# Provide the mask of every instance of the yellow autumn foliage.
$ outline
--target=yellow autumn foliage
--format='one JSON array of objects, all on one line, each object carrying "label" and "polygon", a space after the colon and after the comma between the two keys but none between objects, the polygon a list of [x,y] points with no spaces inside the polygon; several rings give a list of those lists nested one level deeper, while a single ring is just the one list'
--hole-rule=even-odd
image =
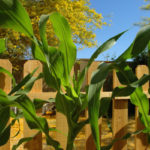
[{"label": "yellow autumn foliage", "polygon": [[[95,33],[94,32],[97,28],[101,28],[104,24],[105,26],[107,24],[101,20],[103,19],[102,14],[97,13],[95,10],[90,8],[90,4],[89,0],[21,0],[21,1],[25,7],[28,12],[31,19],[35,35],[39,40],[39,36],[38,23],[39,19],[42,14],[49,14],[54,11],[56,11],[62,14],[68,21],[71,27],[73,34],[73,39],[75,43],[79,43],[82,46],[92,47],[96,45],[95,37],[96,37]],[[13,52],[12,56],[18,57],[25,52],[28,46],[29,48],[30,44],[30,43],[27,38],[23,35],[19,33],[9,30],[0,29],[0,37],[8,37],[8,52],[6,52],[10,54]],[[53,46],[57,46],[58,45],[58,41],[54,34],[51,24],[48,21],[47,28],[47,35],[49,44]],[[27,53],[24,55],[28,55]]]}]

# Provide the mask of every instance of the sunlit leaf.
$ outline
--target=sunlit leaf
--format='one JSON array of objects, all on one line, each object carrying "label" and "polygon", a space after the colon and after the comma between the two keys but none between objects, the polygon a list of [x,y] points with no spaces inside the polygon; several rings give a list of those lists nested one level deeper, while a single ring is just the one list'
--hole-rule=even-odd
[{"label": "sunlit leaf", "polygon": [[64,76],[66,80],[65,80],[67,85],[69,81],[69,76],[72,68],[75,62],[76,58],[76,48],[72,40],[71,30],[67,21],[64,17],[59,14],[60,13],[55,12],[50,15],[50,20],[52,23],[54,30],[54,31],[56,35],[59,39],[59,46],[58,50],[59,50],[63,53],[64,71],[65,69],[64,74]]},{"label": "sunlit leaf", "polygon": [[28,15],[26,11],[19,1],[17,0],[0,0],[0,27],[5,28],[10,28],[19,32],[23,33],[31,38],[33,37],[33,31],[31,23]]},{"label": "sunlit leaf", "polygon": [[100,54],[105,51],[111,48],[116,42],[126,31],[125,31],[123,32],[122,32],[115,36],[111,38],[102,44],[93,54],[88,62],[87,66],[83,69],[78,78],[77,87],[78,89],[77,90],[79,94],[80,90],[80,89],[84,80],[86,74],[88,70],[88,69],[92,63],[99,55]]},{"label": "sunlit leaf", "polygon": [[3,53],[6,49],[6,39],[0,39],[0,53]]}]

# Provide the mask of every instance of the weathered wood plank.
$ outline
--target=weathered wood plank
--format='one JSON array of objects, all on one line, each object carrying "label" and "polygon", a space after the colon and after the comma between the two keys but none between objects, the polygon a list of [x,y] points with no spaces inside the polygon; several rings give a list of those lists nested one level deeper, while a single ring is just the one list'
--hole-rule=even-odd
[{"label": "weathered wood plank", "polygon": [[[1,73],[0,74],[0,88],[6,92],[7,93],[9,93],[11,89],[11,79],[8,75]],[[4,68],[10,72],[12,72],[12,66],[10,62],[9,61],[9,60],[4,59],[0,59],[0,66]],[[10,150],[10,139],[5,145],[0,147],[0,150]]]},{"label": "weathered wood plank", "polygon": [[[24,77],[28,74],[32,72],[34,69],[38,67],[38,69],[35,73],[34,76],[38,76],[38,74],[42,72],[42,65],[39,61],[35,60],[29,60],[31,61],[27,61],[24,65],[24,74],[23,72]],[[24,148],[28,150],[42,150],[42,135],[41,133],[34,137],[31,141],[27,142],[29,143],[24,144]],[[24,137],[28,137],[36,135],[37,131],[38,130],[33,130],[29,129],[29,128],[26,122],[24,120],[23,129]],[[38,79],[40,80],[37,80],[33,86],[31,92],[30,90],[30,94],[32,93],[34,95],[36,93],[42,92],[42,79]]]},{"label": "weathered wood plank", "polygon": [[[118,99],[120,100],[113,99],[112,112],[113,110],[112,124],[113,134],[113,138],[120,138],[126,134],[127,132],[128,116],[128,101],[126,100]],[[127,140],[122,140],[120,141],[119,141],[114,144],[112,149],[115,150],[127,150]],[[118,87],[116,86],[121,86],[121,85],[118,79],[115,71],[113,71],[113,88]]]},{"label": "weathered wood plank", "polygon": [[[147,137],[145,134],[142,133],[135,136],[135,150],[145,150],[148,144]],[[150,73],[148,71],[148,67],[144,65],[139,65],[136,69],[136,74],[138,78],[142,77],[144,75],[142,74],[146,74]],[[136,129],[134,130],[139,130],[144,129],[144,126],[141,122],[139,116],[138,108],[136,106],[135,111],[135,115],[136,127],[135,125]],[[142,87],[143,89],[143,91],[147,92],[149,87],[149,82],[148,82]]]}]

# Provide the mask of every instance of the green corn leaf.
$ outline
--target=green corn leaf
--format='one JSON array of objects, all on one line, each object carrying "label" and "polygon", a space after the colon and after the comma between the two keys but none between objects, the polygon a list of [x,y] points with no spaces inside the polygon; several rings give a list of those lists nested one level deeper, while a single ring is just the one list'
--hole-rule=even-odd
[{"label": "green corn leaf", "polygon": [[6,144],[10,137],[10,129],[11,123],[9,126],[4,129],[2,133],[0,133],[0,146],[4,145],[5,144]]},{"label": "green corn leaf", "polygon": [[133,87],[128,86],[126,87],[117,87],[113,90],[112,97],[113,98],[117,97],[121,97],[124,96],[122,97],[129,96],[134,92],[135,88]]},{"label": "green corn leaf", "polygon": [[150,40],[150,25],[148,25],[146,26],[141,28],[141,29],[137,34],[136,38],[135,39],[130,46],[122,55],[117,58],[117,61],[124,61],[128,59],[133,58],[135,57],[145,49],[148,44]]},{"label": "green corn leaf", "polygon": [[99,113],[99,118],[107,114],[108,111],[110,107],[111,99],[110,97],[103,97],[105,98],[101,98],[100,102]]},{"label": "green corn leaf", "polygon": [[134,42],[134,45],[132,50],[132,54],[134,57],[138,55],[140,53],[145,49],[147,45],[150,40],[150,25],[148,25],[143,27],[142,27],[139,32],[138,32]]},{"label": "green corn leaf", "polygon": [[138,88],[136,88],[136,89],[130,96],[132,104],[135,104],[133,105],[138,106],[140,114],[141,114],[141,120],[144,124],[146,128],[149,128],[150,124],[149,108],[149,101],[147,97],[143,92],[142,88],[140,87]]},{"label": "green corn leaf", "polygon": [[26,82],[30,82],[28,81],[31,80],[32,77],[37,70],[39,68],[35,68],[32,72],[33,73],[30,73],[23,78],[23,80],[10,91],[9,95],[11,95],[22,88],[24,86],[28,83]]},{"label": "green corn leaf", "polygon": [[24,116],[27,122],[29,127],[32,129],[38,129],[40,128],[40,124],[39,126],[37,119],[38,120],[36,115],[36,111],[34,106],[30,99],[26,96],[24,95],[21,96],[17,99],[14,101],[18,104],[18,108],[19,106],[23,111]]},{"label": "green corn leaf", "polygon": [[48,103],[48,101],[36,98],[36,99],[33,100],[33,103],[36,110],[39,109],[41,109],[45,103]]},{"label": "green corn leaf", "polygon": [[31,22],[28,15],[26,11],[19,1],[17,0],[0,0],[0,27],[3,28],[9,28],[25,34],[26,35],[31,38],[33,37],[33,31],[32,27]]},{"label": "green corn leaf", "polygon": [[112,69],[111,64],[103,63],[98,67],[98,68],[92,75],[91,82],[89,86],[88,97],[88,106],[89,120],[91,127],[92,132],[96,146],[97,150],[100,150],[100,143],[99,132],[99,128],[98,121],[99,117],[100,101],[100,91],[105,81],[108,74]]},{"label": "green corn leaf", "polygon": [[105,51],[111,48],[116,42],[126,31],[122,32],[115,36],[111,38],[102,44],[94,53],[91,57],[90,60],[89,60],[87,65],[80,74],[78,78],[77,86],[78,90],[77,89],[78,93],[79,93],[83,82],[86,74],[88,70],[88,69],[92,63],[99,55],[100,54]]},{"label": "green corn leaf", "polygon": [[63,76],[64,72],[64,67],[65,69],[64,62],[64,58],[63,53],[59,50],[53,47],[48,46],[48,44],[46,34],[46,24],[48,20],[50,15],[43,15],[40,17],[39,26],[40,36],[41,38],[43,50],[47,59],[47,64],[50,70],[51,70],[51,74],[55,79],[58,78],[60,79],[58,80],[62,80],[62,83],[65,83],[64,74]]},{"label": "green corn leaf", "polygon": [[22,138],[20,139],[17,144],[13,145],[12,150],[17,150],[17,149],[20,145],[29,141],[33,139],[35,137],[33,136],[34,137],[30,137]]},{"label": "green corn leaf", "polygon": [[19,127],[17,128],[19,128],[17,132],[16,132],[14,136],[10,137],[13,138],[14,138],[18,136],[21,130],[20,127],[20,123],[18,118],[17,120],[14,120],[18,122]]},{"label": "green corn leaf", "polygon": [[23,94],[30,92],[30,91],[32,88],[35,82],[40,79],[43,78],[43,74],[41,73],[36,77],[31,77],[31,79],[25,84],[24,89],[21,90],[21,93],[25,93]]},{"label": "green corn leaf", "polygon": [[45,81],[46,82],[49,87],[50,85],[50,87],[55,89],[58,90],[60,89],[61,82],[60,79],[55,76],[54,77],[49,67],[45,64],[43,66],[43,73]]},{"label": "green corn leaf", "polygon": [[134,74],[132,70],[127,64],[126,62],[118,62],[120,63],[116,63],[112,64],[115,66],[112,66],[116,69],[116,73],[119,80],[121,84],[126,85],[128,85],[138,80],[137,79],[137,78]]},{"label": "green corn leaf", "polygon": [[140,79],[130,84],[131,87],[140,87],[146,83],[146,82],[150,80],[150,75],[148,75],[144,74]]},{"label": "green corn leaf", "polygon": [[138,130],[136,131],[131,133],[127,133],[127,134],[120,138],[117,138],[113,140],[112,141],[109,145],[105,146],[102,147],[101,150],[110,150],[114,143],[121,140],[125,140],[131,137],[132,136],[134,136],[139,134],[144,131],[142,130]]},{"label": "green corn leaf", "polygon": [[0,67],[0,72],[3,73],[7,74],[8,76],[12,78],[13,84],[13,88],[16,84],[16,83],[15,79],[11,73],[7,70],[2,67]]},{"label": "green corn leaf", "polygon": [[36,111],[34,105],[30,99],[25,95],[20,96],[17,100],[16,98],[15,102],[17,103],[17,106],[23,110],[24,117],[27,123],[31,130],[32,129],[37,129],[42,132],[45,133],[47,142],[47,144],[49,144],[53,146],[58,150],[63,150],[60,148],[60,144],[56,141],[52,139],[49,135],[49,129],[48,124],[45,118],[39,117],[36,115]]},{"label": "green corn leaf", "polygon": [[63,58],[63,54],[57,49],[53,47],[50,47],[49,45],[48,49],[48,53],[49,63],[48,61],[49,67],[50,68],[52,75],[56,78],[60,78],[58,79],[62,81],[62,83],[66,81],[63,80],[65,80],[63,75],[64,73],[64,67]]},{"label": "green corn leaf", "polygon": [[149,40],[148,47],[148,63],[147,61],[149,71],[150,73],[150,42]]},{"label": "green corn leaf", "polygon": [[34,41],[32,43],[32,48],[31,46],[32,50],[32,54],[35,59],[39,60],[44,63],[48,62],[46,60],[46,58],[42,48],[40,46],[36,39],[34,37]]},{"label": "green corn leaf", "polygon": [[0,39],[0,53],[3,53],[6,49],[6,39],[2,38],[4,39]]},{"label": "green corn leaf", "polygon": [[150,123],[150,118],[148,114],[149,110],[149,102],[145,94],[144,94],[140,85],[144,84],[149,77],[148,76],[144,76],[138,81],[136,77],[128,65],[124,65],[126,64],[123,62],[117,64],[117,67],[115,65],[112,67],[117,68],[118,73],[117,71],[117,73],[119,81],[123,84],[128,85],[128,86],[121,89],[117,88],[113,93],[113,96],[116,95],[120,96],[119,95],[123,96],[124,95],[126,96],[130,94],[131,99],[131,103],[132,103],[137,106],[138,106],[140,114],[141,114],[141,119],[147,129]]},{"label": "green corn leaf", "polygon": [[12,125],[13,127],[14,123],[15,125],[16,119],[13,119],[9,125],[4,128],[6,129],[2,129],[4,130],[0,133],[0,146],[5,145],[8,141],[10,137],[10,129]]},{"label": "green corn leaf", "polygon": [[58,92],[56,96],[56,107],[57,111],[62,113],[67,116],[67,115],[71,115],[70,114],[74,109],[74,105],[75,107],[73,99],[70,97],[59,92]]},{"label": "green corn leaf", "polygon": [[30,92],[35,82],[43,77],[43,75],[41,72],[37,77],[33,77],[33,75],[30,79],[30,80],[27,81],[23,87],[23,88],[17,91],[16,90],[16,95],[22,95],[26,94]]},{"label": "green corn leaf", "polygon": [[66,83],[65,82],[66,86],[68,84],[70,79],[69,78],[71,70],[75,62],[76,58],[76,48],[72,40],[71,30],[67,21],[64,17],[59,14],[60,13],[55,12],[50,15],[50,20],[52,23],[54,30],[54,31],[56,35],[59,39],[59,46],[58,51],[59,49],[62,53],[64,58],[63,57],[64,67],[64,76]]},{"label": "green corn leaf", "polygon": [[11,102],[8,98],[6,93],[1,89],[0,90],[0,104],[4,106],[6,106],[10,104],[11,104]]},{"label": "green corn leaf", "polygon": [[40,18],[39,23],[39,27],[40,37],[42,42],[43,48],[45,52],[48,52],[48,44],[46,34],[46,24],[49,18],[49,15],[42,15]]},{"label": "green corn leaf", "polygon": [[10,116],[10,108],[8,107],[2,107],[0,110],[0,123],[1,121],[0,126],[0,135],[2,133],[6,126],[9,120]]}]

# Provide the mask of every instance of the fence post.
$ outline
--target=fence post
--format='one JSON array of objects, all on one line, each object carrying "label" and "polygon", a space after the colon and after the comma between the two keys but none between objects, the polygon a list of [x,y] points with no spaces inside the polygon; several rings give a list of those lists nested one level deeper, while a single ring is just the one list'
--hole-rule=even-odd
[{"label": "fence post", "polygon": [[[85,149],[88,150],[96,150],[95,144],[93,138],[91,131],[90,125],[88,125],[90,124],[86,125],[85,130],[86,147]],[[91,84],[90,83],[92,72],[96,70],[100,62],[96,62],[96,61],[92,63],[88,71],[86,78],[85,85]],[[99,132],[101,136],[101,130],[102,118],[100,118],[99,121]],[[84,66],[88,63],[88,61],[83,63],[81,61],[81,65],[85,65]],[[86,118],[88,118],[88,111],[85,112]],[[101,140],[101,137],[100,138]]]},{"label": "fence post", "polygon": [[[32,72],[35,68],[39,67],[37,71],[35,72],[34,76],[36,76],[40,73],[42,72],[42,65],[39,61],[35,60],[31,60],[27,61],[24,65],[24,74],[23,72],[24,77],[28,74]],[[24,149],[25,148],[29,150],[42,150],[42,133],[39,134],[34,138],[30,141],[24,145]],[[29,129],[28,125],[27,125],[26,121],[24,121],[23,126],[24,126],[23,129],[24,137],[29,137],[35,135],[37,132],[37,130],[33,130]],[[31,91],[29,92],[32,93],[38,93],[42,92],[42,79],[40,79],[36,81]]]},{"label": "fence post", "polygon": [[[124,99],[125,100],[121,99],[113,99],[113,104],[112,108],[113,114],[112,120],[113,136],[115,138],[119,138],[123,136],[127,133],[128,116],[128,100]],[[127,140],[123,140],[116,142],[113,146],[113,150],[127,150]],[[119,82],[115,71],[113,71],[113,88],[118,87],[116,86],[121,86],[121,84]]]},{"label": "fence post", "polygon": [[[9,93],[11,89],[11,84],[12,80],[11,79],[8,75],[1,73],[0,74],[0,88],[6,92],[7,93]],[[12,66],[9,60],[4,59],[0,59],[0,66],[6,69],[10,72],[12,72]],[[10,150],[10,139],[5,145],[0,147],[0,150]]]},{"label": "fence post", "polygon": [[[141,133],[135,136],[135,150],[145,150],[148,144],[147,138],[146,134],[142,133]],[[147,74],[149,73],[148,68],[148,67],[144,65],[141,65],[137,66],[136,70],[136,74],[138,78],[142,77],[143,74]],[[144,129],[144,126],[141,122],[139,116],[138,107],[136,107],[135,110],[135,116],[136,126],[136,130],[139,130]],[[147,84],[144,84],[142,88],[143,88],[143,91],[148,91],[149,86],[149,82],[145,83]]]}]

